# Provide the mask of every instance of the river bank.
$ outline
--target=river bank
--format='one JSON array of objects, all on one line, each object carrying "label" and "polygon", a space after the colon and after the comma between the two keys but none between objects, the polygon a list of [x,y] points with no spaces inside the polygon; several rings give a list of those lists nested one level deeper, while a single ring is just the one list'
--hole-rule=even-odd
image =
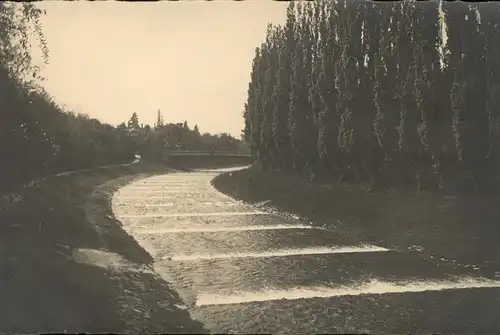
[{"label": "river bank", "polygon": [[0,207],[0,251],[3,261],[0,282],[2,314],[0,318],[0,332],[12,333],[67,332],[73,333],[82,332],[144,333],[154,332],[177,333],[206,333],[201,324],[192,320],[176,293],[150,269],[151,256],[123,231],[111,211],[111,196],[117,189],[137,179],[171,171],[164,166],[146,162],[131,165],[64,175],[37,183],[16,193],[14,198],[4,199]]},{"label": "river bank", "polygon": [[311,183],[283,173],[265,173],[255,166],[248,169],[222,174],[212,180],[212,185],[221,192],[246,202],[263,205],[268,209],[297,215],[315,224],[332,229],[348,238],[407,252],[417,252],[426,258],[474,269],[480,274],[487,277],[493,277],[500,272],[500,249],[497,245],[497,237],[500,232],[498,204],[498,198],[482,194],[455,195],[442,192],[378,191],[369,193],[367,185],[325,184]]}]

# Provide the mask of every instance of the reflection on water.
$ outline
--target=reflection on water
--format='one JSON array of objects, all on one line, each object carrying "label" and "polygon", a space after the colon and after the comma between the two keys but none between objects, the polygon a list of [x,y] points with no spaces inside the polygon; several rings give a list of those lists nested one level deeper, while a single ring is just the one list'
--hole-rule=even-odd
[{"label": "reflection on water", "polygon": [[118,271],[128,271],[135,272],[152,273],[152,269],[147,267],[130,262],[120,255],[116,253],[101,250],[84,248],[77,248],[72,250],[72,257],[75,262],[91,266],[95,266]]},{"label": "reflection on water", "polygon": [[[218,173],[241,169],[235,168],[172,174],[148,178],[128,185],[114,195],[113,210],[126,229],[155,259],[155,271],[172,283],[186,303],[192,314],[215,332],[253,333],[257,332],[288,333],[380,331],[378,332],[426,332],[443,329],[450,330],[454,324],[484,324],[483,330],[500,330],[500,323],[497,317],[476,310],[500,310],[500,282],[471,276],[462,269],[446,268],[411,255],[353,241],[327,230],[314,227],[299,220],[268,213],[234,200],[214,190],[210,185],[211,178]],[[468,318],[461,317],[466,309]]]}]

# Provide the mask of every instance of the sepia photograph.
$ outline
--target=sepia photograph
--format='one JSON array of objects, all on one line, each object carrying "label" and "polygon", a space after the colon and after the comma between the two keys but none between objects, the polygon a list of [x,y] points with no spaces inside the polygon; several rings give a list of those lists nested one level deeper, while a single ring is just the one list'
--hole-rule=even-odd
[{"label": "sepia photograph", "polygon": [[500,334],[500,2],[490,1],[261,0],[49,1],[0,1],[0,333],[10,334],[432,334]]}]

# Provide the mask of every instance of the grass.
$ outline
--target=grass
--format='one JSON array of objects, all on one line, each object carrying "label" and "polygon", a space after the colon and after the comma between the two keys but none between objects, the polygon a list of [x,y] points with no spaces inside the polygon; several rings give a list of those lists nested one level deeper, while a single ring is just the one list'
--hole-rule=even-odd
[{"label": "grass", "polygon": [[162,280],[154,274],[135,272],[123,272],[76,263],[71,258],[71,248],[92,248],[118,253],[137,264],[148,264],[152,261],[151,256],[138,245],[133,238],[126,234],[112,215],[110,201],[112,192],[135,179],[169,171],[163,166],[145,162],[130,166],[97,170],[49,179],[23,189],[14,197],[0,201],[0,250],[2,261],[0,281],[1,306],[0,323],[0,332],[11,333],[66,332],[112,332],[116,333],[133,332],[193,333],[206,332],[200,324],[190,319],[188,312],[173,306],[181,303],[180,297]]},{"label": "grass", "polygon": [[211,183],[222,192],[241,200],[253,203],[270,200],[273,207],[280,211],[298,215],[319,225],[331,228],[347,239],[361,241],[406,251],[417,250],[426,258],[438,259],[467,267],[479,267],[479,272],[486,276],[491,277],[500,270],[500,250],[497,239],[500,232],[498,202],[498,198],[482,194],[455,195],[437,191],[433,192],[385,191],[369,192],[366,185],[326,184],[309,183],[294,176],[281,173],[264,173],[257,166],[247,169],[219,175]]}]

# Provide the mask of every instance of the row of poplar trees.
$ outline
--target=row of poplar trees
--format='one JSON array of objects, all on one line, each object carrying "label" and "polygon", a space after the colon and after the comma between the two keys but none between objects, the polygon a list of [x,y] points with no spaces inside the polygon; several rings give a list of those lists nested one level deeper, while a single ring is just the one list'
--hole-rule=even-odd
[{"label": "row of poplar trees", "polygon": [[327,181],[368,182],[376,188],[408,187],[471,190],[494,190],[498,181],[497,172],[500,149],[500,5],[492,2],[471,4],[463,2],[413,1],[380,2],[361,0],[323,0],[311,2],[289,2],[285,25],[269,25],[265,42],[256,49],[244,112],[245,124],[244,135],[264,170],[282,170]]}]

